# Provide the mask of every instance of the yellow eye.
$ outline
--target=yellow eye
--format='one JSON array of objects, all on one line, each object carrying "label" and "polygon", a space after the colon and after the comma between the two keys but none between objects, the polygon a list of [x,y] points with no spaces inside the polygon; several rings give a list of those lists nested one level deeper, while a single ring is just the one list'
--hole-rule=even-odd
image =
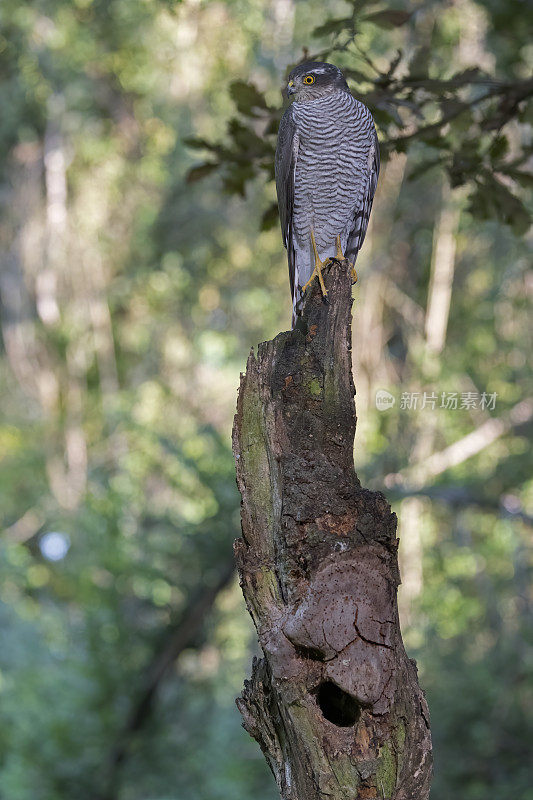
[{"label": "yellow eye", "polygon": [[306,75],[303,80],[303,83],[309,85],[313,84],[315,82],[315,78],[311,75]]}]

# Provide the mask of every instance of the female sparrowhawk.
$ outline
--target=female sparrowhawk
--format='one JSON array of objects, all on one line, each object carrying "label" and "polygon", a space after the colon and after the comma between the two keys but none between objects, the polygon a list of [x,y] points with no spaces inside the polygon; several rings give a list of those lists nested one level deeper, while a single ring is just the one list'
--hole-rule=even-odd
[{"label": "female sparrowhawk", "polygon": [[372,115],[365,105],[353,97],[340,69],[330,63],[308,62],[298,66],[290,73],[287,91],[295,100],[284,113],[280,125],[275,160],[277,193],[284,244],[288,252],[289,271],[293,303],[293,326],[299,312],[303,293],[314,278],[318,277],[323,294],[327,294],[320,270],[329,258],[347,259],[354,263],[365,236],[379,173],[379,148]]}]

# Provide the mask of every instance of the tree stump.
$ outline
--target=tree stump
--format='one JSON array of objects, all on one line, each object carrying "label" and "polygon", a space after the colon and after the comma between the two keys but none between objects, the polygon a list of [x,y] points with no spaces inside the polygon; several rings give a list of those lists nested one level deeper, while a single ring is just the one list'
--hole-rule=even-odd
[{"label": "tree stump", "polygon": [[257,357],[251,352],[241,381],[233,434],[233,446],[241,495],[242,536],[234,546],[244,596],[265,657],[253,661],[252,674],[237,702],[247,731],[258,741],[274,775],[283,800],[356,800],[379,797],[388,800],[427,800],[432,768],[429,716],[425,697],[419,686],[415,662],[407,657],[402,641],[397,608],[397,588],[400,581],[397,556],[396,517],[382,494],[362,488],[354,470],[353,447],[356,424],[351,358],[351,281],[347,262],[334,262],[324,273],[329,302],[323,300],[318,284],[307,291],[303,312],[296,328],[259,345]]}]

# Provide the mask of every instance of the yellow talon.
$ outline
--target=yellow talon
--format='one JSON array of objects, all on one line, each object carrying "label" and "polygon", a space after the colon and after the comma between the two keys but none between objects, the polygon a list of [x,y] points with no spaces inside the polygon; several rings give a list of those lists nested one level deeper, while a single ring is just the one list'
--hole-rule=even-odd
[{"label": "yellow talon", "polygon": [[[340,235],[337,235],[336,240],[336,260],[342,261],[346,260],[346,256],[342,252],[341,244]],[[352,264],[351,269],[351,275],[353,284],[357,283],[358,278],[357,273],[354,266]]]},{"label": "yellow talon", "polygon": [[321,290],[324,297],[326,297],[328,293],[324,283],[321,270],[329,263],[329,259],[323,262],[320,259],[317,248],[313,231],[311,230],[310,234],[315,258],[315,264],[313,272],[310,278],[302,288],[304,292],[312,283],[315,277],[318,277]]}]

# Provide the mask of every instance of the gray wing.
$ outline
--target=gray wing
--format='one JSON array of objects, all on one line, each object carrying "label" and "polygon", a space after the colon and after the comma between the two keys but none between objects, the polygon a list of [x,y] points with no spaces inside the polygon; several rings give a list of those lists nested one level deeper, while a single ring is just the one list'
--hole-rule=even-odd
[{"label": "gray wing", "polygon": [[349,234],[345,253],[346,257],[354,262],[361,247],[364,241],[368,225],[373,200],[377,185],[380,168],[379,146],[375,129],[374,128],[371,147],[373,151],[371,156],[370,167],[363,195],[363,199],[360,207],[356,209],[353,222],[353,227]]},{"label": "gray wing", "polygon": [[292,106],[289,106],[282,117],[279,128],[275,160],[275,173],[278,202],[283,241],[288,253],[289,275],[292,295],[294,294],[295,254],[293,243],[294,178],[298,146],[298,139],[295,123],[292,116]]}]

